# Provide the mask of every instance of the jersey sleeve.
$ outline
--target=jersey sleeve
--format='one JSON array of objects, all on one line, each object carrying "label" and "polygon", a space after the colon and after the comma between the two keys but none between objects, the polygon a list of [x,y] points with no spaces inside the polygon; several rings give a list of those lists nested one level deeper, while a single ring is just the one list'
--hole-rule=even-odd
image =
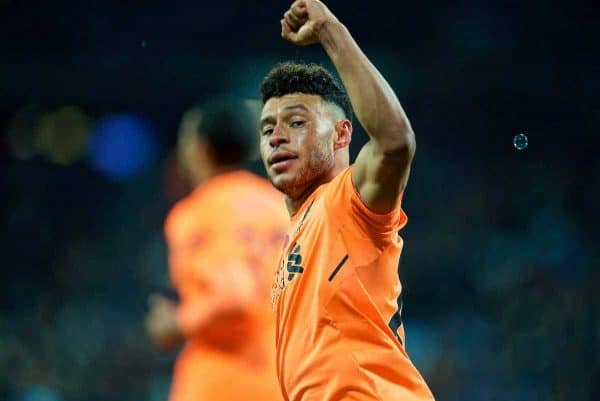
[{"label": "jersey sleeve", "polygon": [[326,198],[327,206],[330,215],[335,216],[338,221],[345,225],[349,225],[363,236],[371,239],[377,243],[384,243],[395,237],[398,231],[402,229],[407,223],[407,217],[401,206],[402,194],[396,207],[388,213],[384,214],[379,214],[369,209],[361,198],[359,193],[352,180],[352,165],[334,179],[331,186],[327,190]]}]

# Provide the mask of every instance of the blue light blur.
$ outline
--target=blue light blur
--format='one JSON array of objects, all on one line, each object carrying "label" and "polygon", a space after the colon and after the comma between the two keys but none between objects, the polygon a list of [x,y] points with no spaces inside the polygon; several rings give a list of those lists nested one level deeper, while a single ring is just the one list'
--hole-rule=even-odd
[{"label": "blue light blur", "polygon": [[88,150],[89,162],[94,169],[108,178],[119,179],[131,177],[141,172],[153,162],[157,153],[157,143],[156,134],[150,122],[142,117],[132,115],[120,114],[106,117],[100,120],[92,127]]}]

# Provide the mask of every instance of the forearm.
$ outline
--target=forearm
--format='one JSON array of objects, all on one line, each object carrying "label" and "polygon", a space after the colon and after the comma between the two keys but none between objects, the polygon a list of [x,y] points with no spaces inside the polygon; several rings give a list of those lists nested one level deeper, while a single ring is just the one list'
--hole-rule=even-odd
[{"label": "forearm", "polygon": [[180,331],[187,339],[195,336],[202,332],[205,327],[208,326],[218,313],[220,309],[218,305],[210,298],[207,298],[202,301],[198,300],[183,303],[179,308],[177,312],[177,324]]},{"label": "forearm", "polygon": [[336,68],[341,79],[347,91],[357,118],[370,137],[383,150],[395,150],[407,147],[414,147],[414,139],[409,121],[397,97],[389,84],[361,50],[344,25],[336,21],[325,23],[319,32],[320,42]]},{"label": "forearm", "polygon": [[184,337],[189,338],[193,337],[202,330],[202,329],[210,319],[210,315],[212,311],[207,310],[206,305],[196,305],[196,303],[185,303],[178,308],[177,313],[177,327]]},{"label": "forearm", "polygon": [[181,305],[177,312],[177,321],[179,329],[186,338],[193,338],[203,333],[217,322],[221,322],[230,319],[236,319],[247,314],[249,306],[233,295],[227,299],[220,299],[216,296],[212,297],[208,297],[203,300],[198,300]]},{"label": "forearm", "polygon": [[220,266],[208,268],[202,272],[197,272],[193,279],[199,286],[185,292],[180,292],[180,303],[177,310],[177,321],[180,329],[186,337],[193,337],[204,331],[216,321],[221,320],[229,316],[235,316],[246,313],[256,304],[255,280],[245,262],[233,255],[227,259],[219,257],[218,261],[213,261],[208,257],[204,258],[204,262],[209,266]]}]

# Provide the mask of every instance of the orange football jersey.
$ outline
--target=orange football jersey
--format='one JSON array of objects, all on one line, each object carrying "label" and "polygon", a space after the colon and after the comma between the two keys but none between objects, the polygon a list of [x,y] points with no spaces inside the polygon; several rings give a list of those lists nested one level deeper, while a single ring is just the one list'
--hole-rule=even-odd
[{"label": "orange football jersey", "polygon": [[406,353],[398,300],[401,290],[397,269],[403,242],[397,232],[406,224],[407,218],[400,205],[390,213],[383,215],[376,214],[367,208],[353,184],[350,166],[331,181],[317,188],[294,215],[272,289],[272,303],[276,316],[277,365],[279,381],[286,399],[290,401],[376,400],[395,401],[418,401],[433,400],[432,393]]},{"label": "orange football jersey", "polygon": [[218,175],[176,204],[164,223],[169,252],[169,264],[171,279],[180,297],[176,319],[187,341],[176,362],[170,397],[170,401],[235,400],[254,400],[279,401],[283,398],[277,382],[275,368],[274,321],[269,303],[270,278],[274,274],[283,238],[289,225],[289,217],[284,205],[283,196],[274,189],[268,181],[248,172],[237,171]]}]

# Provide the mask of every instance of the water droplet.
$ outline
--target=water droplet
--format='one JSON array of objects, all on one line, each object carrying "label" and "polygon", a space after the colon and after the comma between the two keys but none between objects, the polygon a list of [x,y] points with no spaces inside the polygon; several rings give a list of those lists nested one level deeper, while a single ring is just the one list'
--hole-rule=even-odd
[{"label": "water droplet", "polygon": [[528,144],[528,137],[524,133],[520,133],[520,134],[515,135],[513,139],[513,143],[514,147],[518,150],[523,150],[527,148]]}]

